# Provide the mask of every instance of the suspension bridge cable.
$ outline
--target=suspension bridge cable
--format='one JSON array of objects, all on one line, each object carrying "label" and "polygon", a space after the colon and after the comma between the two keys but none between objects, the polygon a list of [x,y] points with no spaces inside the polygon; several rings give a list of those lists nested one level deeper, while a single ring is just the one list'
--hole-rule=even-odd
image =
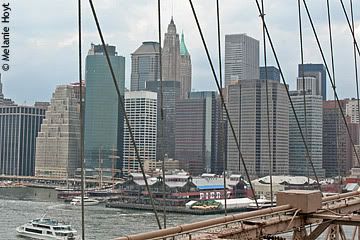
[{"label": "suspension bridge cable", "polygon": [[355,37],[355,33],[353,28],[350,22],[348,14],[344,5],[343,0],[340,0],[341,5],[345,16],[350,30],[352,35],[355,46],[357,51],[360,57],[360,51],[359,46]]},{"label": "suspension bridge cable", "polygon": [[259,208],[258,202],[256,198],[255,192],[253,186],[251,182],[250,176],[247,169],[245,162],[242,155],[240,151],[240,146],[239,146],[235,131],[232,123],[230,117],[227,107],[225,103],[224,98],[221,87],[216,74],[215,71],[206,42],[204,38],[200,24],[195,10],[193,5],[192,0],[189,0],[193,15],[197,25],[198,29],[207,57],[211,70],[219,92],[222,104],[226,113],[227,118],[236,144],[241,158],[244,169],[245,172],[248,179],[249,183],[257,208]]},{"label": "suspension bridge cable", "polygon": [[162,70],[162,51],[161,44],[162,40],[161,35],[161,0],[158,0],[157,6],[158,8],[158,30],[159,52],[159,68],[160,90],[160,132],[161,140],[160,138],[161,144],[160,143],[161,147],[160,155],[162,158],[162,177],[163,185],[162,183],[163,191],[163,227],[166,228],[166,193],[165,172],[165,156],[163,150],[164,140],[163,142],[164,136],[164,122],[163,101],[163,91]]},{"label": "suspension bridge cable", "polygon": [[83,102],[82,81],[82,39],[81,18],[81,0],[78,0],[78,48],[79,76],[79,84],[80,90],[79,88],[80,102],[80,114],[79,118],[80,124],[80,156],[81,178],[81,222],[82,240],[85,240],[85,226],[84,205],[84,190],[85,192],[84,185],[85,181],[84,180],[84,146],[84,130],[83,119],[84,107]]},{"label": "suspension bridge cable", "polygon": [[[264,62],[265,70],[265,75],[266,95],[267,116],[267,127],[268,147],[269,167],[270,167],[269,171],[270,185],[270,192],[271,208],[273,205],[273,179],[272,175],[273,167],[272,161],[273,163],[272,154],[271,138],[270,129],[270,117],[269,100],[269,96],[268,77],[267,60],[266,41],[266,37],[264,24],[262,24],[263,45]],[[260,16],[263,20],[265,17],[264,1],[262,0],[261,0],[261,4],[262,10]]]},{"label": "suspension bridge cable", "polygon": [[309,11],[308,7],[305,0],[303,0],[304,6],[306,10],[308,18],[312,28],[318,47],[319,50],[323,61],[331,84],[335,94],[336,100],[338,104],[340,111],[350,139],[351,144],[356,156],[358,162],[360,165],[360,162],[358,154],[355,148],[355,145],[353,140],[351,136],[351,134],[346,118],[344,111],[341,106],[340,101],[337,94],[334,83],[329,70],[327,62],[325,58],[323,50],[316,31],[314,24],[312,20],[311,15]]},{"label": "suspension bridge cable", "polygon": [[[305,135],[305,139],[306,145],[308,142],[307,123],[307,114],[306,99],[306,95],[305,84],[306,86],[304,71],[304,55],[303,40],[302,21],[301,11],[300,0],[298,0],[298,13],[299,33],[300,52],[301,64],[300,71],[300,75],[302,78],[302,82],[303,86],[302,90],[303,98],[304,118]],[[308,181],[309,183],[309,163],[307,160],[306,164]],[[309,154],[309,158],[313,157],[311,156],[313,155]],[[306,159],[306,156],[304,152],[305,157]]]},{"label": "suspension bridge cable", "polygon": [[95,22],[97,27],[98,33],[102,43],[106,58],[112,78],[119,99],[120,105],[121,108],[124,115],[125,121],[128,129],[132,144],[133,145],[136,156],[146,187],[146,189],[149,195],[151,204],[156,218],[159,229],[161,229],[161,224],[154,204],[154,200],[146,177],[143,165],[136,143],[130,123],[129,119],[127,115],[124,102],[120,92],[119,88],[113,68],[110,59],[108,52],[102,32],[92,0],[89,0],[90,5]]},{"label": "suspension bridge cable", "polygon": [[[355,41],[353,41],[353,47],[354,61],[354,65],[355,77],[356,85],[357,99],[357,103],[358,119],[358,123],[360,120],[360,107],[359,90],[358,72],[357,63],[357,57],[356,50]],[[353,31],[355,28],[354,21],[353,4],[352,0],[350,0],[351,17],[352,27]],[[355,36],[352,37],[355,39]],[[354,35],[354,30],[353,33]],[[355,149],[354,151],[356,151]]]},{"label": "suspension bridge cable", "polygon": [[[311,165],[319,190],[321,191],[321,189],[318,177],[313,163],[310,157],[309,150],[307,145],[305,139],[299,120],[297,115],[295,109],[293,102],[292,102],[290,94],[287,83],[285,80],[281,66],[275,50],[273,42],[266,24],[265,19],[262,18],[263,23],[269,43],[271,47],[275,60],[279,69],[280,75],[286,91],[293,113],[299,129],[300,134],[304,143],[307,158]],[[256,0],[256,3],[259,14],[261,14],[261,8],[258,0]]]},{"label": "suspension bridge cable", "polygon": [[[222,80],[222,63],[221,58],[222,60],[221,53],[221,39],[220,18],[220,11],[219,0],[216,0],[217,20],[217,33],[218,51],[219,79],[221,88],[223,87]],[[224,159],[223,181],[224,189],[223,187],[224,195],[224,215],[227,216],[227,183],[226,179],[227,165],[227,161],[225,161],[224,154],[222,154],[222,159]],[[220,108],[220,112],[219,113],[221,121],[220,122],[220,143],[223,147],[224,141],[224,130],[222,122],[223,118],[223,108],[221,104]]]},{"label": "suspension bridge cable", "polygon": [[[329,36],[330,50],[331,62],[332,74],[335,90],[336,88],[335,67],[334,59],[333,44],[332,33],[331,20],[330,5],[329,0],[327,0],[327,12],[328,24]],[[336,119],[337,125],[336,123],[337,128],[337,132],[341,131],[338,123],[338,111],[336,108],[337,104],[335,95],[335,91],[334,94],[334,105],[336,112]],[[339,148],[339,136],[340,135],[336,134],[336,148],[337,152]],[[338,176],[340,176],[340,179],[342,179],[341,174],[341,169],[338,167]],[[338,166],[339,166],[340,166],[340,159],[337,157]]]}]

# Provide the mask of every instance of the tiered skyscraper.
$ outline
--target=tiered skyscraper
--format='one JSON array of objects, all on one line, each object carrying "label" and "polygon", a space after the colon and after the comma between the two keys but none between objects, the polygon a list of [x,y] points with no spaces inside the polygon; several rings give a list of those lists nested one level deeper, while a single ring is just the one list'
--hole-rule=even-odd
[{"label": "tiered skyscraper", "polygon": [[233,81],[237,82],[239,80],[259,79],[259,41],[244,34],[233,34],[229,35],[225,35],[225,86],[227,86]]},{"label": "tiered skyscraper", "polygon": [[[96,45],[92,44],[86,59],[86,71],[85,75],[86,83],[85,110],[84,136],[85,164],[87,168],[97,168],[99,165],[99,150],[102,149],[102,153],[105,157],[102,167],[107,168],[112,168],[112,161],[108,156],[114,155],[114,150],[117,151],[118,160],[115,167],[121,169],[123,157],[123,129],[124,119],[120,107],[120,100],[116,92],[112,77],[107,63],[104,50],[102,45]],[[125,72],[125,58],[117,55],[115,47],[107,45],[106,47],[110,56],[111,63],[114,70],[117,82],[120,89],[120,98],[124,98]]]},{"label": "tiered skyscraper", "polygon": [[180,99],[187,98],[188,93],[191,91],[191,78],[192,74],[191,65],[191,58],[189,53],[186,47],[184,39],[184,35],[182,33],[181,44],[179,38],[179,34],[177,34],[176,27],[174,22],[172,17],[170,23],[168,26],[168,30],[165,34],[164,44],[162,52],[162,79],[165,81],[180,81]]},{"label": "tiered skyscraper", "polygon": [[[269,104],[270,134],[271,142],[269,147],[268,138],[267,112],[266,95],[266,82],[263,80],[241,80],[236,83],[230,84],[227,89],[228,105],[229,112],[236,135],[239,142],[241,152],[248,169],[250,175],[254,177],[260,177],[269,174],[270,166],[270,160],[272,163],[272,171],[274,175],[288,174],[289,168],[289,130],[288,99],[285,90],[285,86],[277,81],[268,80],[269,94]],[[245,174],[244,169],[240,161],[239,153],[231,130],[229,126],[227,135],[228,141],[228,149],[227,154],[228,170],[237,173]],[[271,160],[269,158],[269,150],[271,154]]]},{"label": "tiered skyscraper", "polygon": [[167,31],[165,34],[164,43],[162,51],[162,79],[165,81],[180,81],[180,46],[179,35],[177,34],[176,27],[174,23],[173,18],[171,18],[170,25],[169,23]]},{"label": "tiered skyscraper", "polygon": [[[157,93],[145,91],[135,91],[133,92],[125,92],[125,102],[126,110],[134,136],[138,151],[142,161],[150,160],[155,162],[156,160],[157,127]],[[127,126],[125,123],[124,128],[124,153],[123,172],[126,174],[133,172],[139,172],[140,168]]]},{"label": "tiered skyscraper", "polygon": [[51,104],[48,109],[44,120],[41,126],[41,129],[36,140],[35,176],[62,177],[74,176],[76,168],[80,167],[79,147],[80,145],[80,123],[79,100],[75,94],[75,88],[70,85],[63,85],[57,87],[52,97]]},{"label": "tiered skyscraper", "polygon": [[131,55],[131,61],[132,59],[131,66],[131,91],[138,91],[145,90],[147,81],[155,81],[159,80],[160,76],[160,67],[159,63],[160,53],[160,44],[157,42],[151,42],[143,42],[141,46],[133,53]]}]

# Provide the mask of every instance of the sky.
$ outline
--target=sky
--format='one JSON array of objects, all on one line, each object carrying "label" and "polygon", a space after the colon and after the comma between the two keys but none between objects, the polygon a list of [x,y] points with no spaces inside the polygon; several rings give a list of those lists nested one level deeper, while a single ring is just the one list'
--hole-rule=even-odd
[{"label": "sky", "polygon": [[[10,16],[10,69],[2,74],[3,90],[5,97],[14,99],[18,104],[31,104],[37,101],[49,101],[57,85],[78,81],[78,46],[77,1],[50,0],[9,0],[11,9]],[[93,0],[106,42],[116,46],[118,54],[126,57],[126,86],[130,87],[131,55],[144,41],[158,41],[157,0]],[[296,88],[297,66],[300,60],[297,0],[264,0],[266,21],[287,82],[292,90]],[[164,35],[172,15],[179,33],[184,32],[186,44],[192,59],[192,90],[216,90],[213,78],[188,0],[161,0],[161,30]],[[341,98],[351,98],[356,96],[354,61],[352,39],[350,31],[338,0],[330,0],[334,46],[335,72],[338,93]],[[244,33],[259,40],[262,39],[262,29],[261,20],[254,0],[220,0],[220,10],[222,53],[224,56],[224,44],[225,34]],[[193,0],[215,67],[218,69],[216,6],[216,0]],[[308,5],[327,59],[330,65],[330,55],[326,5],[326,1],[306,0]],[[88,1],[83,0],[82,16],[83,40],[82,57],[83,65],[91,43],[99,44],[100,41]],[[304,9],[302,7],[302,15],[304,42],[304,63],[323,63]],[[360,20],[359,11],[354,11],[356,38],[360,43]],[[268,45],[268,65],[276,65],[273,56]],[[264,61],[262,51],[263,44],[260,40],[260,66]],[[354,0],[354,9],[360,9],[360,1]],[[332,96],[329,80],[327,86],[328,96]],[[349,0],[344,0],[345,4],[349,7]]]}]

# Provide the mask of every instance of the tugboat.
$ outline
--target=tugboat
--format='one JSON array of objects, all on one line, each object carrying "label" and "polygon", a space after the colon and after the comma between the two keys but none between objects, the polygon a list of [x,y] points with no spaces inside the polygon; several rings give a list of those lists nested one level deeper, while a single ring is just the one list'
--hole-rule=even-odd
[{"label": "tugboat", "polygon": [[71,225],[63,223],[53,219],[47,218],[38,218],[40,219],[35,219],[27,223],[16,228],[17,235],[33,239],[50,240],[75,240],[80,239],[76,235],[77,231],[71,227]]}]

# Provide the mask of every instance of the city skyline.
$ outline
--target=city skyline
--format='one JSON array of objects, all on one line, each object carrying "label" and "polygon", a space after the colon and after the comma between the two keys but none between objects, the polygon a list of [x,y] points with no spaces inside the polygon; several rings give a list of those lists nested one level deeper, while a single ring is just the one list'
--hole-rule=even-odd
[{"label": "city skyline", "polygon": [[[50,4],[42,0],[36,0],[31,5],[43,7],[37,9],[48,9],[46,13],[36,18],[32,18],[27,11],[27,3],[22,5],[13,2],[13,8],[18,13],[11,23],[14,32],[12,55],[10,62],[11,69],[3,75],[4,91],[8,97],[19,103],[32,103],[36,101],[49,101],[53,90],[56,85],[65,84],[64,78],[73,83],[77,78],[77,57],[75,53],[77,48],[77,39],[75,2],[65,6],[59,1]],[[109,0],[100,5],[95,3],[103,28],[106,41],[110,44],[118,46],[119,55],[126,56],[126,87],[130,87],[130,54],[143,41],[157,41],[157,30],[156,13],[147,9],[156,9],[156,2],[143,1],[139,4],[122,3],[130,9],[138,7],[136,14],[131,11],[122,12],[127,19],[120,27],[115,25],[117,17],[106,13],[120,7],[119,3]],[[269,28],[283,68],[286,80],[293,89],[296,82],[297,65],[300,61],[298,42],[298,34],[296,28],[296,4],[274,1],[265,4]],[[187,38],[187,47],[191,50],[193,66],[193,89],[200,90],[215,90],[211,74],[198,33],[191,14],[188,4],[178,1],[163,1],[162,6],[162,32],[164,32],[172,14],[180,31],[185,31]],[[351,38],[339,3],[332,2],[333,8],[334,45],[337,80],[343,84],[338,89],[340,97],[354,97],[353,83],[354,69],[353,71]],[[246,2],[240,3],[239,9],[245,8],[249,10],[240,18],[247,21],[232,21],[238,14],[237,8],[233,8],[235,1],[231,0],[221,4],[222,42],[222,50],[224,55],[224,34],[245,33],[257,39],[262,39],[260,22],[255,4]],[[216,34],[215,20],[210,13],[215,13],[215,7],[202,1],[195,4],[215,65],[217,61]],[[85,3],[83,22],[83,64],[85,58],[87,47],[91,42],[98,43],[99,39],[88,7]],[[322,63],[305,15],[303,19],[304,25],[305,63]],[[327,56],[328,50],[325,12],[318,3],[310,2],[309,6],[311,13],[316,16],[314,20]],[[63,8],[64,12],[60,17],[66,17],[66,21],[60,23],[55,19],[60,16],[59,8]],[[294,17],[293,26],[283,19],[290,16]],[[359,37],[359,19],[355,15],[355,26]],[[269,57],[269,65],[275,65],[270,52]],[[339,51],[339,44],[349,43]],[[341,63],[336,59],[351,59]],[[19,88],[20,83],[28,93]],[[260,55],[260,66],[264,58]],[[35,57],[36,61],[26,60]],[[327,87],[328,95],[332,91]],[[48,21],[42,21],[43,16]],[[354,3],[355,10],[358,3]],[[287,9],[284,13],[281,9]],[[283,5],[280,9],[279,4]]]}]

